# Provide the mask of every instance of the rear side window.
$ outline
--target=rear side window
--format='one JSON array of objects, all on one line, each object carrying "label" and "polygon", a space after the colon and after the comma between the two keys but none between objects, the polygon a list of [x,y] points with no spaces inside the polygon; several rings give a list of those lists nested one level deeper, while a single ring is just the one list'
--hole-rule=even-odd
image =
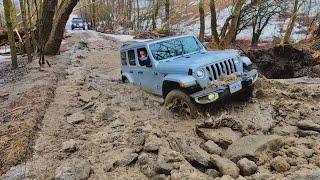
[{"label": "rear side window", "polygon": [[121,52],[121,64],[123,65],[127,65],[127,63],[126,52]]},{"label": "rear side window", "polygon": [[128,52],[128,56],[129,64],[133,66],[135,66],[136,65],[135,54],[134,50],[129,50]]}]

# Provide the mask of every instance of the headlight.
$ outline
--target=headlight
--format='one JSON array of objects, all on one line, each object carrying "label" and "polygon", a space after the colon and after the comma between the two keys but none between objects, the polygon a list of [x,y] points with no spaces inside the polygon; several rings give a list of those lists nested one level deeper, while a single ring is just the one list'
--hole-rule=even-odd
[{"label": "headlight", "polygon": [[200,71],[199,69],[196,73],[197,77],[202,78],[200,79],[204,78],[205,74],[204,70],[202,68]]}]

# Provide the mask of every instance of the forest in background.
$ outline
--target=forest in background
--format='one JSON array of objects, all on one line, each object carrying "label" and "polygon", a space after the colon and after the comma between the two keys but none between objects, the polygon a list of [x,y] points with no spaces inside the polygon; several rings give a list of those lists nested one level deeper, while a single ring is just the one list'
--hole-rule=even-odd
[{"label": "forest in background", "polygon": [[[283,21],[287,23],[279,30],[281,37],[274,36],[272,40],[274,44],[288,44],[292,43],[291,37],[297,25],[300,27],[299,32],[305,35],[306,39],[318,39],[320,31],[319,26],[320,5],[318,0],[296,0],[292,1],[284,0],[167,0],[72,0],[61,1],[57,0],[52,1],[46,0],[22,0],[18,1],[4,0],[2,4],[3,10],[0,15],[1,41],[2,45],[6,44],[10,44],[13,68],[17,68],[16,58],[17,54],[16,49],[21,53],[27,53],[31,63],[33,51],[40,56],[41,65],[45,63],[44,55],[51,55],[58,54],[61,43],[65,33],[65,27],[70,15],[82,17],[91,29],[106,33],[127,34],[132,34],[139,38],[153,38],[170,35],[186,33],[184,30],[188,28],[191,24],[197,28],[192,30],[194,35],[198,36],[200,40],[210,42],[212,48],[223,49],[231,43],[236,41],[238,35],[250,28],[249,34],[252,47],[257,45],[261,36],[267,27],[275,23],[273,19],[278,18],[277,21]],[[228,14],[222,14],[222,19],[220,12],[228,8]],[[207,30],[209,26],[210,31]]]}]

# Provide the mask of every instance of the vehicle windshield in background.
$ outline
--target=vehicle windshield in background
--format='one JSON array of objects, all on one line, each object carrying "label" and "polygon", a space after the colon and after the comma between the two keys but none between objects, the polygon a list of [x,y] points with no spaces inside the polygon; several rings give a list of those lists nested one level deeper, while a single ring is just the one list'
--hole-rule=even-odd
[{"label": "vehicle windshield in background", "polygon": [[79,23],[77,24],[83,23],[83,20],[81,19],[73,19],[72,22],[75,23]]},{"label": "vehicle windshield in background", "polygon": [[202,46],[196,41],[194,37],[190,36],[191,37],[185,37],[173,39],[168,40],[153,44],[149,45],[152,54],[155,60],[162,60],[179,56],[199,51],[202,49]]}]

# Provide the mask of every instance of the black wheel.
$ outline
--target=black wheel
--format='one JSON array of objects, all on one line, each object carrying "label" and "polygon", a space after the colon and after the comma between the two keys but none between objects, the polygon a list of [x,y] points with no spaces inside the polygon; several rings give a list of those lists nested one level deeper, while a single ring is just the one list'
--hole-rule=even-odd
[{"label": "black wheel", "polygon": [[85,30],[85,27],[83,27],[83,30]]},{"label": "black wheel", "polygon": [[125,83],[129,83],[129,80],[126,78],[128,77],[122,76],[122,82]]},{"label": "black wheel", "polygon": [[239,100],[244,101],[248,101],[252,98],[254,89],[254,85],[252,85],[248,87],[247,88],[236,95],[236,98]]},{"label": "black wheel", "polygon": [[179,90],[173,90],[166,96],[165,101],[165,108],[171,112],[179,116],[186,118],[190,118],[195,119],[198,115],[198,111],[195,104],[192,102],[190,97],[185,93]]}]

